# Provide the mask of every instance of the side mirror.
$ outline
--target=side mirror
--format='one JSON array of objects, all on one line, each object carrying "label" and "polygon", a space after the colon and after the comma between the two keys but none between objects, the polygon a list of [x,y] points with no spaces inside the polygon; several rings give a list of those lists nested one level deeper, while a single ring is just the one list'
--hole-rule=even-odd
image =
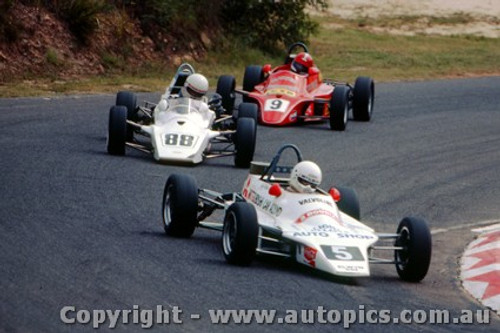
[{"label": "side mirror", "polygon": [[268,193],[272,196],[277,197],[281,196],[282,192],[282,190],[279,184],[274,184],[269,188],[269,192]]},{"label": "side mirror", "polygon": [[336,203],[340,201],[341,199],[341,194],[339,190],[333,187],[328,191],[328,192],[333,199]]}]

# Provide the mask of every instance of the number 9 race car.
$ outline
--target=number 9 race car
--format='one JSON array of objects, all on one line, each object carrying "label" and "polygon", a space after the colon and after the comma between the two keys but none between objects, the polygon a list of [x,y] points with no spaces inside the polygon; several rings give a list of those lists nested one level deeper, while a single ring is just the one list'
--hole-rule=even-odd
[{"label": "number 9 race car", "polygon": [[[109,122],[107,142],[107,151],[113,155],[124,155],[126,146],[144,152],[153,154],[155,160],[162,162],[175,162],[193,164],[197,164],[208,158],[234,156],[234,162],[237,167],[248,167],[253,157],[256,141],[256,111],[253,104],[243,103],[238,107],[240,111],[237,118],[223,110],[221,96],[216,93],[207,101],[206,97],[199,99],[183,96],[183,88],[187,78],[196,72],[190,64],[182,64],[178,69],[173,79],[158,103],[145,102],[145,106],[137,106],[137,96],[133,93],[125,91],[118,92],[116,99],[116,105],[111,107],[109,115]],[[148,139],[148,141],[140,140],[137,136]],[[234,107],[229,105],[231,111]]]},{"label": "number 9 race car", "polygon": [[[222,232],[222,249],[227,263],[238,265],[249,265],[257,255],[268,255],[289,258],[307,266],[338,276],[362,277],[370,275],[370,264],[395,264],[398,275],[404,280],[418,282],[427,275],[431,257],[431,235],[426,222],[420,218],[406,217],[399,223],[396,233],[377,233],[371,228],[360,222],[359,202],[355,191],[349,188],[333,187],[328,191],[316,187],[312,193],[300,193],[289,189],[289,178],[282,176],[291,173],[292,167],[280,165],[280,157],[285,150],[292,150],[300,163],[302,156],[296,145],[284,145],[277,153],[270,163],[252,162],[249,174],[240,193],[221,193],[206,189],[199,189],[193,177],[182,174],[173,174],[167,179],[163,196],[163,226],[168,235],[180,237],[190,237],[198,226]],[[223,210],[224,221],[205,221],[215,210]],[[379,256],[379,251],[393,251],[393,257]]]},{"label": "number 9 race car", "polygon": [[[338,82],[328,79],[323,80],[320,71],[314,64],[306,45],[299,42],[290,46],[284,64],[271,69],[271,65],[259,66],[255,65],[247,66],[244,73],[242,90],[235,89],[235,77],[228,75],[224,75],[219,78],[218,85],[225,107],[234,104],[235,93],[243,94],[243,102],[255,103],[258,107],[259,113],[259,121],[263,124],[281,126],[312,121],[329,121],[331,130],[343,131],[346,127],[351,108],[354,120],[361,121],[367,121],[371,120],[374,104],[374,81],[368,77],[357,77],[354,86],[343,82]],[[294,70],[294,60],[299,56],[305,58],[310,67],[301,72]],[[301,48],[304,52],[297,54],[291,53],[297,48]]]}]

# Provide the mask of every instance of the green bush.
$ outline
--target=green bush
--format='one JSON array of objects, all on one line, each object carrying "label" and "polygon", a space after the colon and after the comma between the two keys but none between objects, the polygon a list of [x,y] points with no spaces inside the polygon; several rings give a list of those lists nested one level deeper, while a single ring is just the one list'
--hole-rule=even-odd
[{"label": "green bush", "polygon": [[306,41],[311,34],[315,32],[317,28],[317,24],[311,20],[305,11],[306,6],[312,6],[319,9],[325,9],[327,6],[327,0],[283,0],[279,1],[269,0],[225,0],[222,6],[220,14],[220,19],[225,30],[230,34],[241,38],[252,46],[257,47],[268,52],[272,52],[282,48],[296,41]]}]

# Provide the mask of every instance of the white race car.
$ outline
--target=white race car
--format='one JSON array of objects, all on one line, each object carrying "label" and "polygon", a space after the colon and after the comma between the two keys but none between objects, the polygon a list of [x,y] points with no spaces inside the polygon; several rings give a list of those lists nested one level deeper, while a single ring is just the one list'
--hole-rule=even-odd
[{"label": "white race car", "polygon": [[248,103],[240,104],[237,119],[232,113],[232,105],[227,113],[223,108],[221,96],[217,93],[213,94],[210,100],[184,97],[182,91],[187,78],[196,72],[190,64],[183,64],[178,69],[173,79],[158,103],[145,102],[145,106],[137,106],[137,98],[134,93],[122,91],[117,94],[115,106],[110,108],[107,144],[107,151],[113,155],[124,155],[126,146],[148,153],[152,154],[157,161],[166,162],[197,164],[208,158],[234,156],[234,162],[237,167],[248,167],[253,157],[256,140],[256,125],[257,111],[255,105]]},{"label": "white race car", "polygon": [[[226,259],[230,264],[249,265],[257,254],[287,257],[305,265],[337,276],[361,277],[370,275],[370,264],[395,264],[397,272],[403,280],[417,282],[423,279],[428,272],[431,256],[431,235],[425,220],[407,216],[400,222],[396,233],[377,233],[371,228],[360,222],[359,203],[355,191],[349,188],[333,187],[328,191],[317,188],[314,193],[299,193],[289,190],[288,179],[277,174],[290,174],[292,167],[279,165],[281,154],[286,150],[294,151],[299,162],[303,159],[297,147],[292,145],[284,145],[270,163],[252,162],[249,174],[240,193],[222,193],[198,188],[193,177],[182,174],[173,174],[166,181],[163,198],[163,223],[166,234],[179,237],[190,237],[197,226],[222,231],[222,248]],[[209,222],[205,219],[218,209],[224,210],[224,222]],[[389,250],[393,255],[392,259],[376,256],[376,252]]]}]

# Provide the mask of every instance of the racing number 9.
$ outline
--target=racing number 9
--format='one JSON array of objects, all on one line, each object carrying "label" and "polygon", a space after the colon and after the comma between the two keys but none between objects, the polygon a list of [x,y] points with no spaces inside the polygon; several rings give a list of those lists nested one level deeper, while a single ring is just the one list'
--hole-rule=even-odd
[{"label": "racing number 9", "polygon": [[282,104],[282,100],[276,99],[274,100],[272,100],[270,107],[271,110],[279,110],[281,108]]}]

